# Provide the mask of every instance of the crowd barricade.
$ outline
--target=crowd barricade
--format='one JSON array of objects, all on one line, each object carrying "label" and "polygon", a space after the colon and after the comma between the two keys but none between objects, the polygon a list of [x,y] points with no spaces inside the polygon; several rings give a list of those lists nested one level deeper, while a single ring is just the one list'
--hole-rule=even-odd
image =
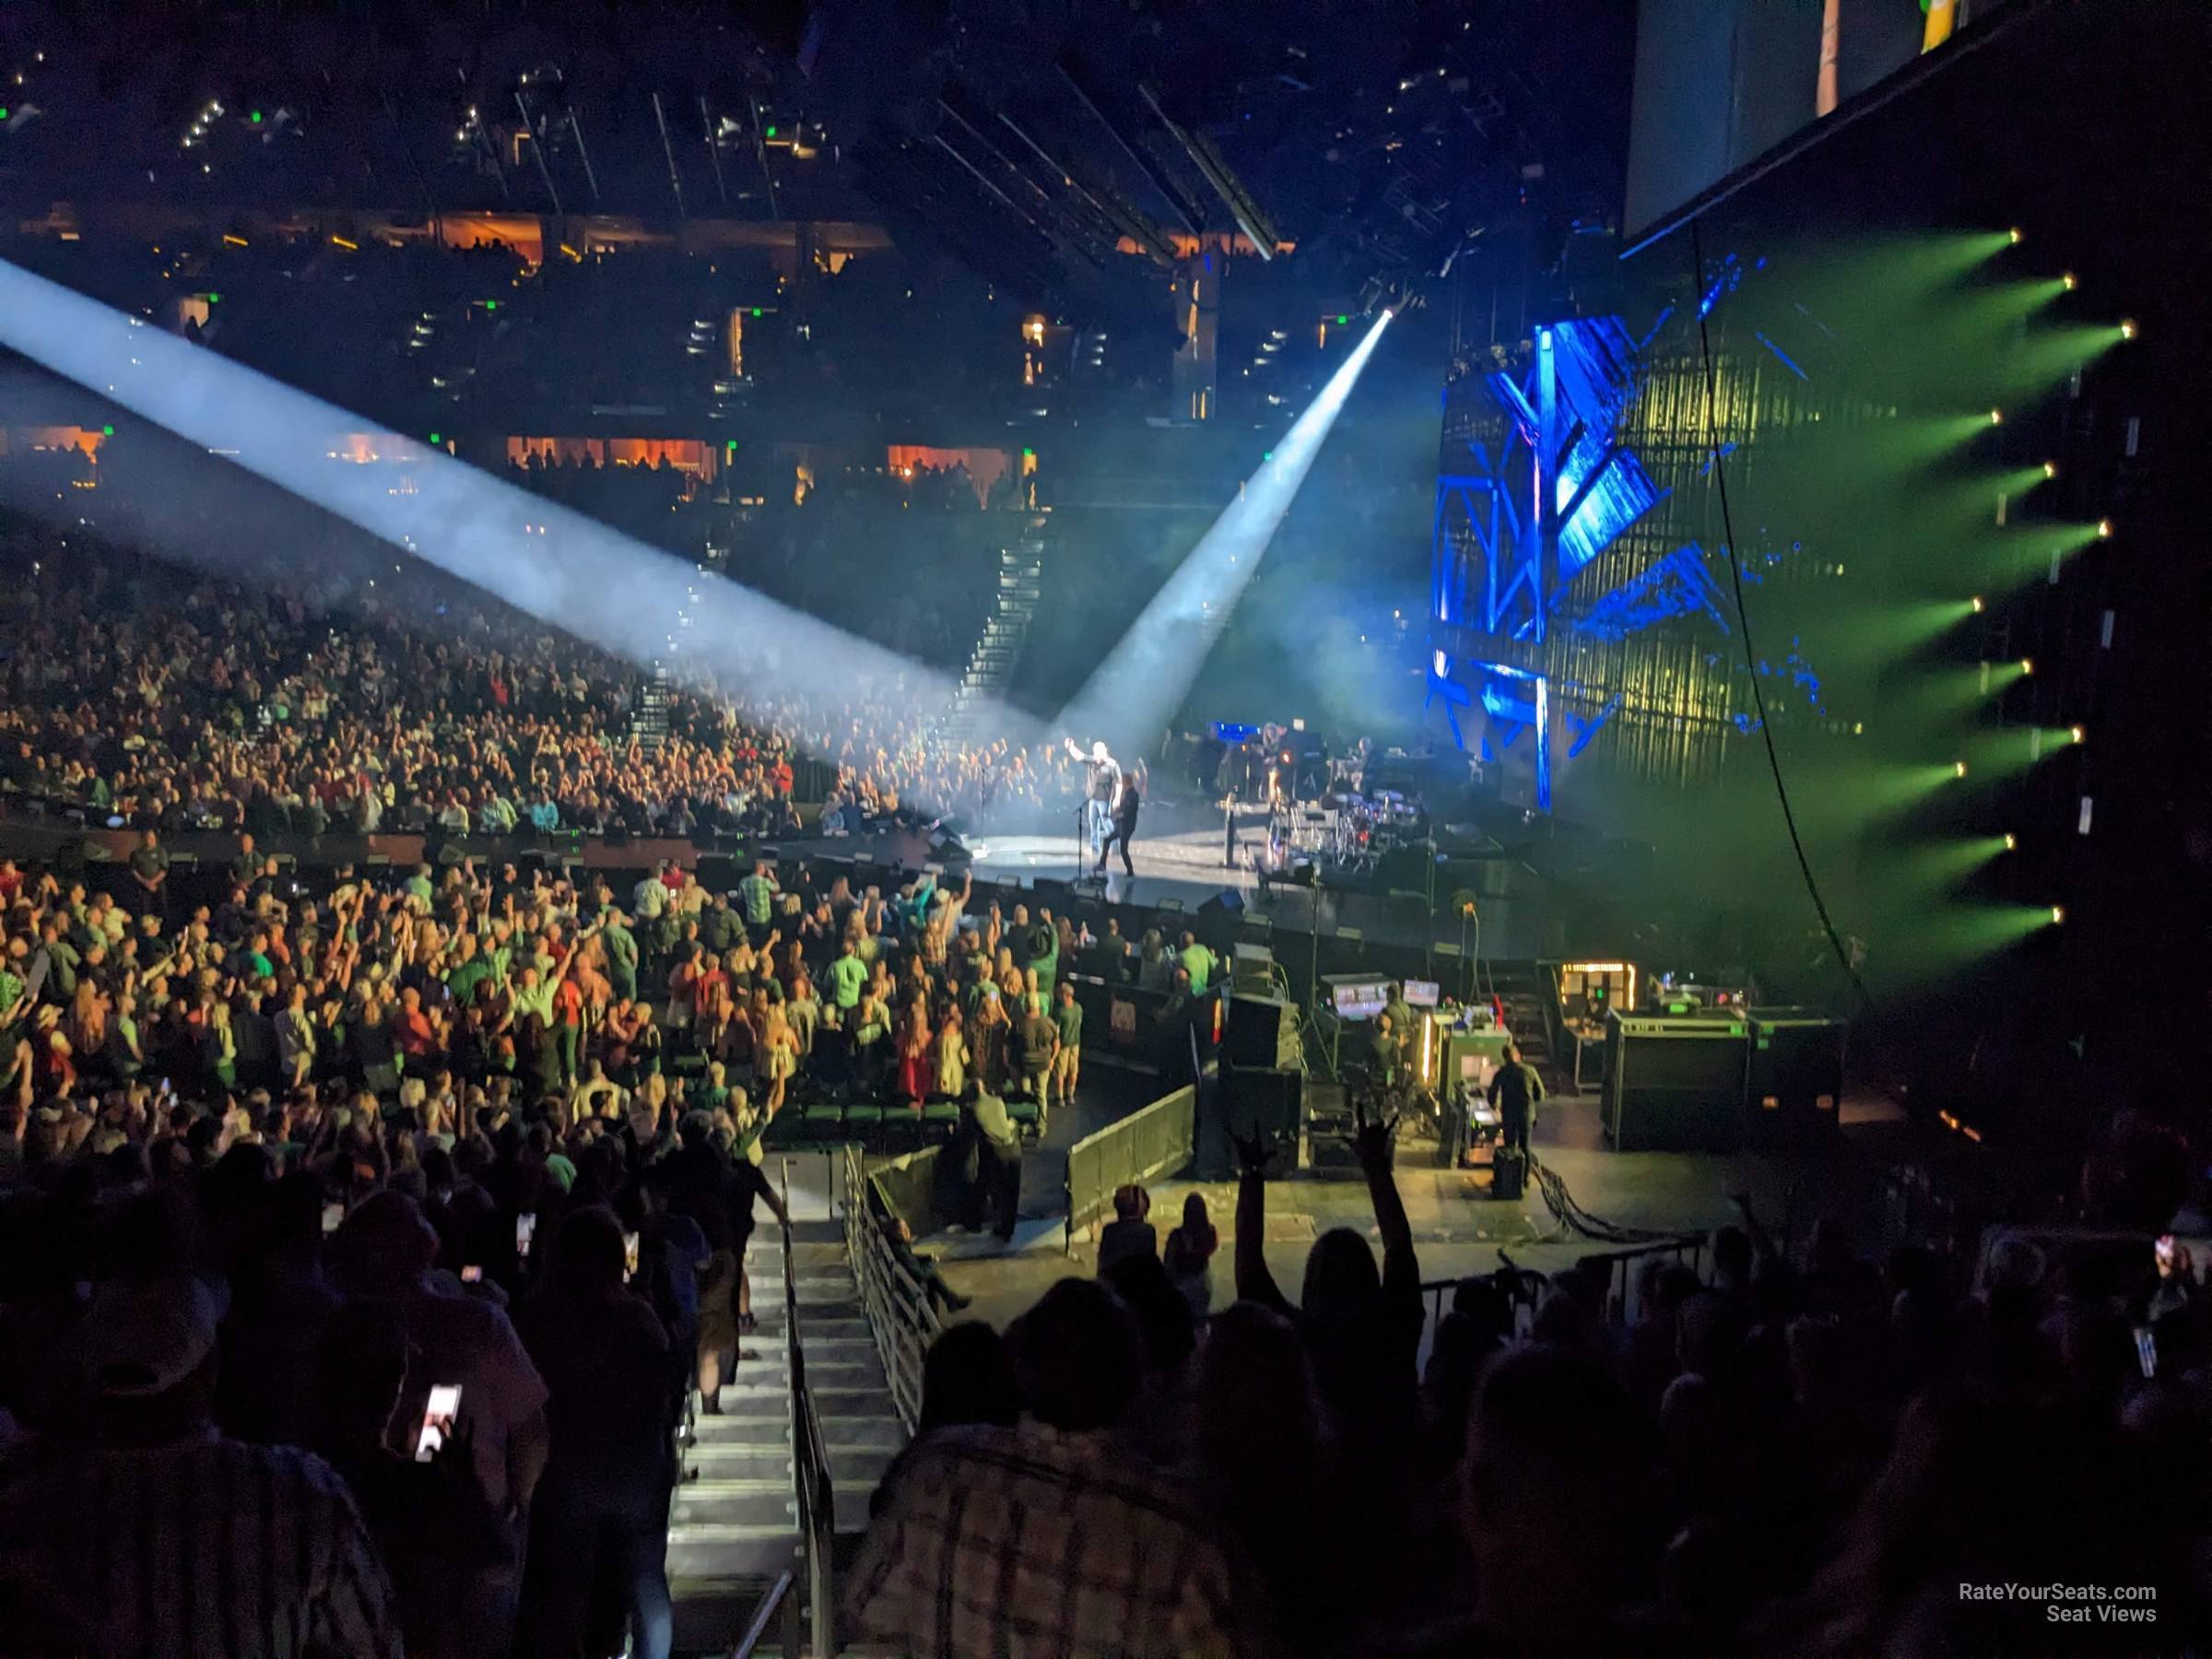
[{"label": "crowd barricade", "polygon": [[1186,1084],[1118,1122],[1076,1143],[1067,1153],[1065,1250],[1072,1254],[1077,1230],[1091,1230],[1112,1213],[1113,1193],[1124,1184],[1146,1182],[1183,1173],[1194,1160],[1197,1129],[1197,1088]]},{"label": "crowd barricade", "polygon": [[1161,1077],[1195,1078],[1202,1076],[1218,1053],[1224,995],[1220,986],[1178,1003],[1170,994],[1079,973],[1063,974],[1059,978],[1074,986],[1084,1017],[1082,1044],[1085,1060]]}]

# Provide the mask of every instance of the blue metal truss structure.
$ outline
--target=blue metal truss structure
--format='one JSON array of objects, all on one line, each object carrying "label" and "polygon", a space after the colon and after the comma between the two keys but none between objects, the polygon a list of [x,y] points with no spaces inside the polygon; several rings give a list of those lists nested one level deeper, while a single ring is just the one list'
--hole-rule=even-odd
[{"label": "blue metal truss structure", "polygon": [[[1497,763],[1526,737],[1533,747],[1534,805],[1551,810],[1556,752],[1571,760],[1618,716],[1655,728],[1741,731],[1730,694],[1732,603],[1712,573],[1726,550],[1709,547],[1653,511],[1677,487],[1700,489],[1711,470],[1700,378],[1678,354],[1655,368],[1646,356],[1672,310],[1639,339],[1616,316],[1565,320],[1540,328],[1520,353],[1447,388],[1444,442],[1432,531],[1432,652],[1426,702],[1441,712],[1458,746]],[[1756,373],[1723,387],[1723,454],[1753,431],[1772,394],[1759,391]],[[1700,316],[1735,291],[1747,273],[1732,257],[1718,267],[1700,302]],[[1794,653],[1786,670],[1817,705],[1819,681]],[[1761,334],[1757,342],[1800,384],[1806,371]]]},{"label": "blue metal truss structure", "polygon": [[[1461,712],[1483,711],[1482,751],[1494,760],[1527,732],[1534,745],[1536,806],[1550,810],[1555,684],[1545,649],[1560,620],[1560,600],[1576,575],[1664,496],[1620,439],[1621,420],[1634,394],[1634,344],[1617,317],[1564,322],[1541,328],[1524,369],[1495,369],[1482,378],[1488,414],[1464,440],[1465,470],[1440,475],[1434,530],[1433,618],[1440,641],[1430,666],[1430,700],[1442,704],[1456,742],[1466,748],[1471,735]],[[1623,594],[1601,626],[1626,630],[1689,583],[1680,575],[1651,582],[1642,601]],[[1618,703],[1617,695],[1566,715],[1571,753],[1579,753]]]}]

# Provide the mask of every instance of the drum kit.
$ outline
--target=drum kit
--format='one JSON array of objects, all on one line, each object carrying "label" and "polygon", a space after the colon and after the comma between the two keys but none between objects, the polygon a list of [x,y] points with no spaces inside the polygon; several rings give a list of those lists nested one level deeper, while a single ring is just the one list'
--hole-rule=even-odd
[{"label": "drum kit", "polygon": [[1385,856],[1421,840],[1423,814],[1418,800],[1394,790],[1366,793],[1335,792],[1317,802],[1294,804],[1271,815],[1266,860],[1272,875],[1290,877],[1308,866],[1323,880],[1358,880],[1374,877]]}]

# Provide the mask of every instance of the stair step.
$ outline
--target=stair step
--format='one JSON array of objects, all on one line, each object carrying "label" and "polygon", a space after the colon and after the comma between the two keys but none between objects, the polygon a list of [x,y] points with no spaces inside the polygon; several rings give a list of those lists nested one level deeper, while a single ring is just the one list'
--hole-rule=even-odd
[{"label": "stair step", "polygon": [[693,1449],[739,1445],[756,1448],[781,1446],[788,1449],[790,1441],[790,1414],[787,1392],[780,1389],[757,1400],[735,1397],[733,1389],[723,1390],[723,1410],[719,1415],[699,1414],[693,1423]]},{"label": "stair step", "polygon": [[690,1580],[725,1580],[751,1576],[773,1577],[784,1570],[797,1566],[802,1559],[795,1525],[708,1524],[670,1527],[665,1559],[673,1585]]},{"label": "stair step", "polygon": [[[892,1412],[888,1392],[882,1383],[840,1382],[825,1386],[809,1382],[818,1411],[828,1417],[860,1417]],[[767,1415],[766,1407],[788,1410],[789,1388],[782,1379],[772,1379],[750,1388],[743,1384],[725,1384],[721,1391],[721,1416],[726,1420],[747,1420]],[[698,1421],[702,1424],[714,1420],[703,1416]]]},{"label": "stair step", "polygon": [[[849,1312],[837,1312],[811,1309],[803,1303],[800,1312],[800,1330],[803,1344],[818,1338],[838,1339],[865,1337],[871,1335],[865,1320],[855,1301]],[[764,1308],[757,1313],[758,1326],[754,1334],[744,1339],[745,1350],[772,1347],[781,1350],[785,1336],[780,1301],[772,1312]]]},{"label": "stair step", "polygon": [[[687,1448],[686,1469],[700,1481],[778,1481],[788,1488],[793,1477],[791,1449],[787,1443],[776,1445],[701,1444]],[[845,1448],[832,1445],[828,1449],[833,1477],[841,1483],[851,1482],[870,1486],[878,1481],[895,1453],[888,1447]]]},{"label": "stair step", "polygon": [[696,1526],[740,1524],[796,1529],[797,1507],[792,1481],[788,1478],[772,1482],[700,1480],[677,1487],[671,1509],[670,1535]]}]

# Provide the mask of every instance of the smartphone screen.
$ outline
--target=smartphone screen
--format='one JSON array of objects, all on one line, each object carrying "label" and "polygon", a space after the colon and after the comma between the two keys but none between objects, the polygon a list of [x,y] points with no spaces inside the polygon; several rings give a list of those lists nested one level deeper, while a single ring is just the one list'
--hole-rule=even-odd
[{"label": "smartphone screen", "polygon": [[466,1265],[462,1267],[460,1277],[462,1282],[473,1284],[481,1282],[483,1275],[482,1266],[476,1265]]},{"label": "smartphone screen", "polygon": [[459,1385],[434,1385],[429,1390],[423,1420],[414,1456],[417,1463],[429,1463],[442,1447],[453,1430],[461,1395]]},{"label": "smartphone screen", "polygon": [[625,1258],[625,1282],[635,1276],[639,1266],[640,1237],[636,1231],[623,1233]]},{"label": "smartphone screen", "polygon": [[515,1241],[518,1256],[527,1259],[530,1253],[536,1222],[535,1213],[526,1213],[517,1216]]},{"label": "smartphone screen", "polygon": [[2141,1376],[2147,1380],[2156,1377],[2157,1355],[2153,1330],[2147,1326],[2136,1326],[2133,1332]]},{"label": "smartphone screen", "polygon": [[2175,1240],[2171,1234],[2159,1236],[2154,1244],[2154,1260],[2157,1266],[2161,1272],[2171,1272],[2174,1265],[2176,1251]]},{"label": "smartphone screen", "polygon": [[341,1201],[324,1204],[322,1214],[322,1231],[325,1236],[335,1233],[342,1224],[345,1215],[345,1206]]}]

